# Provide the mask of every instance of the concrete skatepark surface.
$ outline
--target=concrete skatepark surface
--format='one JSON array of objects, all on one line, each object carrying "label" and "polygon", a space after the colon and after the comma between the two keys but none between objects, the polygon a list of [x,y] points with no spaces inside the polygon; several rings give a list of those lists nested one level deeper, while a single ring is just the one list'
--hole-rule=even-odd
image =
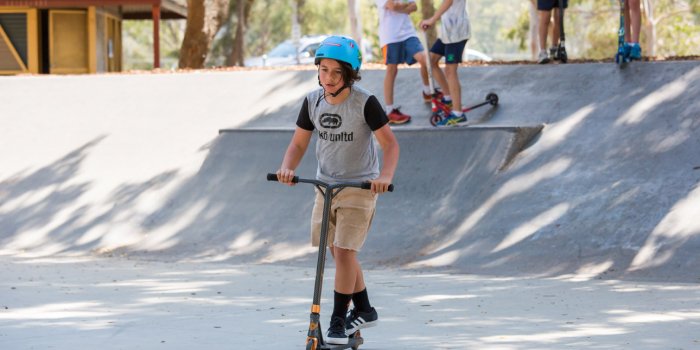
[{"label": "concrete skatepark surface", "polygon": [[[498,108],[470,111],[469,119],[483,119],[476,127],[437,130],[428,125],[429,108],[414,95],[420,90],[415,69],[400,70],[395,98],[414,119],[410,125],[394,128],[401,145],[401,159],[395,180],[397,191],[381,197],[369,241],[360,256],[368,271],[370,292],[381,311],[382,326],[366,331],[367,349],[440,349],[628,348],[697,348],[696,331],[700,318],[700,222],[695,218],[700,211],[700,63],[688,61],[636,63],[621,71],[612,64],[524,65],[461,68],[465,103],[480,102],[491,90],[501,97]],[[4,309],[0,309],[0,346],[11,349],[92,347],[135,348],[267,348],[303,348],[316,252],[308,246],[308,219],[311,208],[311,188],[281,186],[265,181],[265,174],[278,168],[304,93],[316,87],[315,71],[267,71],[139,75],[4,77],[0,80],[0,160],[0,255]],[[381,97],[383,70],[367,70],[360,84]],[[297,173],[310,177],[316,172],[311,151]],[[144,325],[153,325],[155,333],[144,334]]]}]

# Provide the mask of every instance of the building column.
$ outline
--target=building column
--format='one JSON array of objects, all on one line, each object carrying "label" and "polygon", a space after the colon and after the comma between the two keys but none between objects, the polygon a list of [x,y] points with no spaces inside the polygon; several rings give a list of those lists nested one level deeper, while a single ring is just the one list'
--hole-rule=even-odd
[{"label": "building column", "polygon": [[153,32],[153,38],[154,56],[153,69],[160,68],[160,46],[159,44],[160,40],[159,33],[161,12],[160,9],[160,4],[154,4],[152,7]]}]

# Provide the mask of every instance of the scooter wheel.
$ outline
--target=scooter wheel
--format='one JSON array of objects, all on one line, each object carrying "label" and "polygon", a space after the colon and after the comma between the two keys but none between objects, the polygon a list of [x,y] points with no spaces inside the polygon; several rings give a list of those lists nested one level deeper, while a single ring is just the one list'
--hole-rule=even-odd
[{"label": "scooter wheel", "polygon": [[306,349],[307,350],[317,350],[318,348],[318,339],[316,338],[307,338]]},{"label": "scooter wheel", "polygon": [[443,118],[439,113],[433,113],[430,118],[430,123],[432,126],[436,126]]},{"label": "scooter wheel", "polygon": [[492,93],[487,94],[486,99],[492,106],[496,106],[498,104],[499,98],[497,94],[490,92]]}]

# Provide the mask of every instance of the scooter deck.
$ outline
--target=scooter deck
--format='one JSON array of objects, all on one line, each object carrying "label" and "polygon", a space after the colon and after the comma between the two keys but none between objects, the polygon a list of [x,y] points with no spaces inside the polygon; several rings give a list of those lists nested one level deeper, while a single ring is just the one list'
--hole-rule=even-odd
[{"label": "scooter deck", "polygon": [[324,350],[332,350],[351,349],[355,350],[359,348],[364,342],[363,338],[358,335],[356,336],[351,336],[348,340],[348,344],[321,344],[319,349]]},{"label": "scooter deck", "polygon": [[337,345],[331,344],[325,344],[320,346],[320,350],[331,350],[352,349],[358,349],[361,344],[363,344],[362,338],[358,338],[360,339],[353,341],[349,341],[348,344]]}]

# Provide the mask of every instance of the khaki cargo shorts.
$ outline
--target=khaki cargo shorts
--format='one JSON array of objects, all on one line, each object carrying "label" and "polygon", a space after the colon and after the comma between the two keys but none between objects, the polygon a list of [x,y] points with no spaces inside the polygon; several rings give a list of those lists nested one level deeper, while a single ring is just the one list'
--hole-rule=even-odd
[{"label": "khaki cargo shorts", "polygon": [[[334,198],[331,205],[328,232],[328,245],[350,250],[359,251],[365,242],[375,212],[377,195],[368,190],[351,187],[342,189]],[[311,220],[311,242],[314,247],[318,247],[320,243],[320,234],[323,216],[324,197],[317,188]]]}]

